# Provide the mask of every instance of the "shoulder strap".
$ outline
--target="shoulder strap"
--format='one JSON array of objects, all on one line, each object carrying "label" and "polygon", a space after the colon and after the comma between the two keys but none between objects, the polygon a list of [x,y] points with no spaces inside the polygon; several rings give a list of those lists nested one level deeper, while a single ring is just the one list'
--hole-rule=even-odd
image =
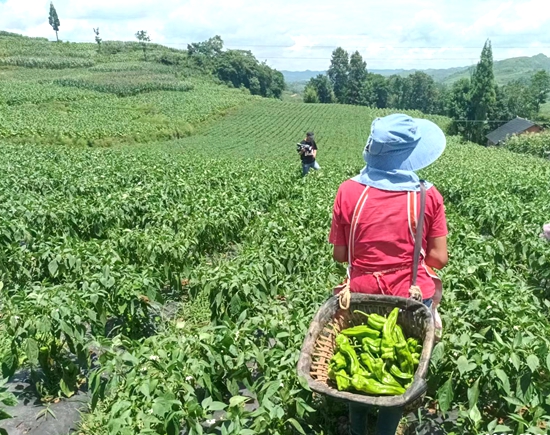
[{"label": "shoulder strap", "polygon": [[353,257],[354,259],[354,250],[355,234],[358,221],[360,215],[368,197],[369,186],[366,186],[361,195],[355,207],[350,227],[349,237],[348,244],[348,275],[351,268]]},{"label": "shoulder strap", "polygon": [[[412,286],[416,285],[420,256],[422,249],[423,230],[424,222],[425,209],[426,199],[426,189],[425,185],[422,180],[420,183],[420,195],[421,199],[420,206],[420,211],[415,230],[414,239],[415,240],[413,257],[412,274]],[[415,195],[414,195],[416,200],[416,193]]]}]

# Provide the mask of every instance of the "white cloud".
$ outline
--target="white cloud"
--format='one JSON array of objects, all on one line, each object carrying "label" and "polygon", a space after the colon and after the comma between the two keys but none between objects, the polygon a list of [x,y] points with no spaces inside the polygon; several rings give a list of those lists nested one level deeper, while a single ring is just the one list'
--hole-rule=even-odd
[{"label": "white cloud", "polygon": [[[444,1],[432,0],[389,0],[377,3],[352,0],[270,0],[97,0],[90,2],[54,0],[61,22],[60,37],[65,40],[94,42],[92,28],[99,26],[103,39],[133,40],[136,30],[147,29],[153,41],[184,49],[187,43],[206,39],[217,34],[223,38],[227,47],[249,49],[259,58],[280,69],[303,70],[328,68],[332,50],[340,45],[350,52],[358,50],[367,61],[369,69],[434,68],[468,65],[475,62],[486,39],[491,38],[496,59],[517,55],[550,54],[550,34],[544,30],[550,27],[550,11],[545,0],[483,0]],[[0,29],[53,39],[54,34],[48,24],[49,0],[0,0]]]}]

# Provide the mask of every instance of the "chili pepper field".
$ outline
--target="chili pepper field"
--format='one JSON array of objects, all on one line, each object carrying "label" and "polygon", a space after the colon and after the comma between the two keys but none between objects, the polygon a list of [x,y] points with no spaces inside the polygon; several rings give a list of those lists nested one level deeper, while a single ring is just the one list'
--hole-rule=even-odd
[{"label": "chili pepper field", "polygon": [[[63,135],[54,128],[59,119],[43,111],[40,135],[27,128],[38,103],[27,100],[41,94],[32,91],[24,102],[0,103],[0,131],[9,131],[0,142],[0,356],[4,378],[26,368],[45,402],[71,396],[85,386],[91,394],[90,412],[83,417],[80,435],[179,434],[338,434],[346,408],[311,393],[295,369],[304,335],[314,314],[346,272],[332,260],[328,238],[332,204],[339,184],[363,168],[362,151],[373,119],[392,112],[353,106],[287,103],[243,96],[241,91],[218,87],[225,103],[218,105],[216,86],[204,85],[189,92],[207,92],[213,102],[183,139],[159,142],[137,139],[134,143],[101,148],[78,143],[79,122],[95,138],[113,138],[117,116],[109,117],[113,124],[102,124],[102,118],[76,116],[63,118]],[[420,174],[439,189],[445,200],[449,229],[449,263],[442,273],[445,294],[440,311],[444,325],[443,339],[433,350],[424,415],[439,415],[443,434],[527,433],[546,434],[550,423],[550,330],[549,311],[550,245],[538,237],[543,224],[550,219],[550,163],[538,158],[461,142],[449,136],[446,151],[438,162]],[[295,145],[308,130],[314,130],[319,147],[318,161],[322,169],[303,178]],[[173,90],[151,92],[148,109],[155,111],[155,101],[177,105]],[[112,99],[125,107],[130,97]],[[0,386],[0,402],[10,396]],[[117,106],[113,110],[122,117],[130,116]],[[151,123],[141,127],[146,135],[153,128]],[[433,117],[444,129],[448,120]],[[162,124],[160,140],[169,123]]]}]

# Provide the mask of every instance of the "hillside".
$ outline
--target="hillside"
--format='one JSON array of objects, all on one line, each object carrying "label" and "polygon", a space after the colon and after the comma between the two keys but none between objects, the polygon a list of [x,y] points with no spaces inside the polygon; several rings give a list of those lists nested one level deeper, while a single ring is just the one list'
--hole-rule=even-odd
[{"label": "hillside", "polygon": [[[531,57],[518,57],[494,62],[494,68],[495,78],[498,84],[504,84],[512,80],[525,78],[539,70],[543,70],[550,71],[550,58],[543,54],[539,54]],[[382,76],[399,75],[404,76],[409,75],[417,71],[422,71],[432,76],[436,82],[449,84],[461,78],[470,76],[472,66],[465,66],[445,69],[431,69],[411,70],[395,69],[397,70],[379,69],[369,69],[369,72],[384,75]],[[281,71],[288,83],[298,83],[303,85],[311,78],[319,74],[324,74],[324,71]]]},{"label": "hillside", "polygon": [[77,43],[57,43],[38,38],[28,38],[5,33],[0,35],[0,137],[23,140],[28,138],[47,143],[55,142],[101,146],[116,143],[135,143],[184,137],[192,133],[200,124],[233,108],[259,98],[251,95],[247,89],[232,89],[186,62],[186,52],[152,44],[147,46],[147,62],[139,44],[134,42],[104,41],[99,53],[95,44]]}]

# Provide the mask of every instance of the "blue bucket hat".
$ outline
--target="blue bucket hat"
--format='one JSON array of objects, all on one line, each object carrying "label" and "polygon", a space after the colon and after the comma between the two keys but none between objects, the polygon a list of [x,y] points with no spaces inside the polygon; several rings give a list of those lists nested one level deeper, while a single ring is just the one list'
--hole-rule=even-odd
[{"label": "blue bucket hat", "polygon": [[438,159],[444,151],[446,144],[446,138],[442,130],[434,123],[428,120],[415,118],[402,114],[393,114],[388,116],[374,120],[371,127],[371,134],[364,149],[363,156],[367,165],[354,180],[370,186],[385,190],[404,191],[418,191],[420,187],[420,180],[414,171],[427,167]]}]

